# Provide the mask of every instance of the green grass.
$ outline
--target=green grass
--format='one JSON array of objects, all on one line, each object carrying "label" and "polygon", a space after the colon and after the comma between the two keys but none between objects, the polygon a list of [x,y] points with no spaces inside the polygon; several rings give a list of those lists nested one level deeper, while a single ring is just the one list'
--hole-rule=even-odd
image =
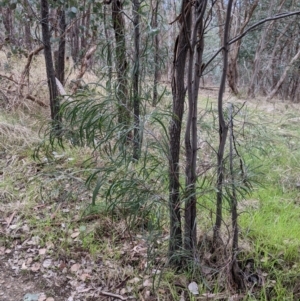
[{"label": "green grass", "polygon": [[[215,278],[208,279],[191,271],[179,275],[165,266],[167,249],[168,220],[167,203],[168,196],[167,175],[167,164],[162,149],[149,149],[149,153],[137,164],[111,168],[108,161],[89,147],[73,147],[67,142],[64,149],[56,149],[50,158],[42,147],[39,161],[33,159],[34,148],[43,140],[38,134],[40,124],[37,118],[23,114],[2,113],[0,116],[0,166],[3,171],[0,187],[0,201],[3,213],[6,217],[16,211],[19,218],[18,224],[26,223],[30,229],[30,235],[39,237],[42,247],[50,242],[55,244],[57,255],[71,256],[78,249],[88,252],[96,258],[100,253],[104,260],[113,261],[120,265],[133,264],[133,274],[149,273],[153,267],[163,272],[156,280],[163,300],[180,300],[177,281],[186,286],[190,280],[198,282],[201,294],[209,292],[216,295],[224,293],[223,279],[217,282]],[[261,107],[251,103],[236,118],[236,137],[239,143],[239,150],[247,167],[248,177],[253,187],[252,194],[240,197],[241,204],[239,220],[241,253],[239,258],[242,262],[250,258],[254,260],[255,269],[264,276],[264,285],[258,289],[250,290],[243,300],[293,300],[293,288],[299,282],[300,264],[300,205],[300,128],[294,120],[300,115],[295,109],[281,106],[268,113],[265,103]],[[212,167],[199,180],[198,233],[209,236],[214,223],[215,193],[214,185],[215,181],[214,163],[216,158],[213,148],[217,148],[218,134],[215,119],[215,106],[198,123],[202,130],[199,137],[209,143],[202,144],[199,153],[199,173],[205,168],[200,162]],[[100,192],[95,199],[95,205],[91,206],[96,179],[91,181],[91,189],[86,188],[85,179],[94,172],[97,167],[108,173],[103,175]],[[148,247],[145,257],[139,262],[132,261],[130,255],[132,251],[131,240],[141,242]],[[151,142],[152,134],[162,140],[164,134],[151,123],[151,134],[147,138],[147,143]],[[224,221],[229,222],[228,203],[224,201]],[[9,246],[12,242],[9,237],[0,237],[0,243]],[[81,232],[76,239],[71,236],[77,231]],[[201,110],[209,107],[203,100]],[[166,129],[168,125],[168,117],[163,120]],[[23,233],[20,239],[26,239],[28,234]],[[140,266],[146,260],[149,267]],[[126,186],[129,179],[135,184]],[[241,125],[245,121],[243,131]]]}]

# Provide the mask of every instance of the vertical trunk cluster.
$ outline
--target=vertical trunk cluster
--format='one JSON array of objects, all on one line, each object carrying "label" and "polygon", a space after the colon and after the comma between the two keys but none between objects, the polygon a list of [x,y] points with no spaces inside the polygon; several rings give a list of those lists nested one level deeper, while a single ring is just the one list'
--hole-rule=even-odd
[{"label": "vertical trunk cluster", "polygon": [[[91,44],[88,39],[90,30],[90,24],[91,6],[91,2],[86,5],[86,1],[84,1],[83,6],[83,11],[79,13],[74,22],[69,32],[71,53],[74,62],[77,63],[84,57],[85,53]],[[95,38],[95,36],[92,37]]]},{"label": "vertical trunk cluster", "polygon": [[[173,96],[173,116],[170,127],[170,158],[169,169],[170,194],[169,198],[170,210],[170,233],[169,253],[170,261],[178,265],[178,259],[171,256],[184,249],[184,257],[188,260],[194,257],[197,240],[196,213],[196,182],[197,178],[196,174],[197,144],[197,115],[198,95],[200,80],[202,73],[202,59],[204,47],[204,17],[206,10],[207,0],[198,0],[194,2],[190,1],[183,1],[181,14],[177,19],[181,26],[180,32],[176,41],[174,55],[174,70],[172,86]],[[183,108],[185,99],[186,91],[188,92],[188,111],[187,122],[184,139],[185,143],[185,153],[186,161],[184,199],[185,203],[184,218],[184,235],[182,244],[181,213],[181,204],[183,200],[181,195],[180,172],[179,168],[180,148],[180,139],[182,126]],[[179,263],[183,259],[179,257]],[[185,77],[187,71],[186,81]]]},{"label": "vertical trunk cluster", "polygon": [[197,134],[197,122],[198,94],[201,75],[202,77],[202,59],[204,48],[204,26],[203,21],[207,3],[207,0],[199,0],[195,2],[195,6],[193,10],[193,21],[192,25],[189,49],[189,59],[187,85],[188,95],[188,113],[185,137],[186,159],[186,172],[185,215],[185,222],[184,245],[185,249],[189,255],[193,255],[192,253],[195,249],[197,242],[196,238],[197,234],[196,219],[196,178],[197,180],[196,170],[197,151],[198,147],[197,143],[198,139]]},{"label": "vertical trunk cluster", "polygon": [[[288,99],[298,103],[300,99],[299,95],[300,87],[298,62],[299,58],[299,36],[296,29],[299,16],[295,16],[290,18],[284,23],[273,20],[265,28],[260,36],[259,45],[256,50],[252,65],[251,75],[249,83],[248,93],[248,97],[254,97],[259,94],[267,95],[267,101],[276,96],[282,99]],[[268,16],[284,14],[287,8],[291,9],[292,4],[285,0],[281,1],[278,7],[276,7],[276,1],[272,0],[269,7]]]},{"label": "vertical trunk cluster", "polygon": [[180,155],[181,133],[184,103],[186,93],[185,82],[185,70],[189,44],[189,39],[187,31],[191,23],[191,10],[187,8],[191,5],[189,0],[183,0],[182,3],[181,15],[185,22],[181,21],[181,29],[176,41],[174,51],[174,60],[172,85],[173,103],[173,114],[169,130],[170,136],[169,173],[169,201],[170,223],[169,259],[171,263],[176,265],[180,264],[181,259],[177,257],[179,252],[182,251],[182,237],[181,214],[180,178],[179,159]]}]

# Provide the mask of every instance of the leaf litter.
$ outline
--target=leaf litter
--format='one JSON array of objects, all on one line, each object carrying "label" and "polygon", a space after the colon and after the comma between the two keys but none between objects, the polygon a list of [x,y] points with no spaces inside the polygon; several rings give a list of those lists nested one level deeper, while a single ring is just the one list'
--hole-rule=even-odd
[{"label": "leaf litter", "polygon": [[[44,289],[39,293],[29,292],[23,296],[23,301],[47,301],[66,300],[70,301],[83,300],[95,300],[100,296],[105,296],[114,300],[139,300],[140,297],[136,298],[136,291],[143,292],[144,300],[149,300],[151,294],[148,288],[151,288],[153,284],[152,274],[159,274],[161,270],[153,269],[149,269],[149,275],[142,274],[137,277],[136,273],[131,264],[137,261],[141,272],[147,267],[147,249],[145,241],[140,237],[135,241],[131,242],[125,241],[119,251],[124,257],[124,265],[120,267],[120,262],[110,259],[108,254],[92,256],[86,251],[76,252],[76,248],[78,244],[78,238],[82,232],[86,231],[86,226],[72,230],[70,235],[72,242],[69,246],[70,256],[63,255],[51,241],[45,242],[39,235],[32,235],[28,225],[24,228],[17,226],[20,220],[15,212],[13,218],[8,222],[12,225],[16,225],[16,227],[7,227],[7,220],[2,225],[2,229],[6,234],[7,238],[17,230],[21,232],[19,237],[14,235],[9,246],[0,248],[0,257],[5,266],[5,270],[11,270],[15,278],[22,277],[24,272],[33,282],[38,281],[38,286]],[[115,253],[113,249],[109,252]]]}]

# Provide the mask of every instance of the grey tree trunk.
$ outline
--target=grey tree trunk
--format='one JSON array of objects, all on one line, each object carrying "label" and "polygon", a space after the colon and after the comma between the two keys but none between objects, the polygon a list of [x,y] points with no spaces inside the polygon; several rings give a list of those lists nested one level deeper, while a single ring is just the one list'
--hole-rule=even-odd
[{"label": "grey tree trunk", "polygon": [[134,36],[134,59],[133,82],[133,99],[134,121],[134,126],[133,149],[133,159],[138,160],[140,156],[140,147],[141,142],[140,131],[140,105],[139,84],[140,68],[139,63],[140,49],[140,27],[139,23],[140,23],[139,11],[140,5],[139,0],[133,0],[133,14]]},{"label": "grey tree trunk", "polygon": [[184,246],[187,256],[194,258],[197,242],[196,211],[196,204],[197,200],[196,193],[196,183],[197,177],[196,172],[197,150],[197,135],[198,95],[200,80],[202,73],[201,67],[204,48],[204,30],[203,25],[204,14],[206,10],[207,0],[198,0],[193,8],[194,16],[193,21],[190,28],[186,30],[191,33],[189,52],[188,78],[187,82],[188,98],[188,115],[185,136],[186,160],[186,170],[185,174],[186,178],[185,199],[185,221]]},{"label": "grey tree trunk", "polygon": [[64,6],[63,8],[62,6],[58,12],[59,24],[59,32],[60,36],[58,52],[57,56],[56,67],[56,76],[63,86],[64,85],[65,65],[65,47],[66,45],[65,38],[66,22]]},{"label": "grey tree trunk", "polygon": [[228,65],[229,43],[230,23],[233,0],[229,0],[228,2],[226,14],[223,43],[223,70],[219,89],[218,100],[218,107],[219,129],[219,146],[217,156],[217,184],[216,207],[216,220],[214,230],[213,240],[214,248],[217,249],[220,245],[221,240],[220,233],[221,226],[222,220],[222,207],[223,197],[224,163],[224,153],[225,147],[228,131],[228,126],[226,123],[223,111],[223,97],[225,89],[227,73]]},{"label": "grey tree trunk", "polygon": [[182,122],[184,107],[184,102],[186,93],[184,72],[185,70],[189,41],[186,32],[191,23],[191,13],[189,8],[186,12],[186,9],[189,5],[189,0],[183,0],[181,13],[184,15],[185,23],[181,22],[181,29],[176,41],[174,51],[174,64],[172,84],[173,104],[173,113],[169,130],[170,136],[169,180],[169,201],[170,223],[169,257],[170,263],[179,266],[183,260],[179,254],[182,249],[182,245],[181,210],[180,181],[179,182],[180,175],[179,162]]},{"label": "grey tree trunk", "polygon": [[53,63],[51,47],[50,39],[51,37],[49,27],[49,8],[47,0],[41,0],[41,19],[42,35],[44,47],[44,54],[46,67],[47,79],[50,97],[51,118],[53,121],[53,127],[54,133],[58,135],[59,133],[61,117],[59,112],[60,108],[57,90],[55,79],[55,73]]},{"label": "grey tree trunk", "polygon": [[[154,77],[153,94],[152,105],[155,107],[157,103],[158,99],[158,83],[160,79],[159,60],[159,38],[158,34],[159,33],[155,34],[153,42],[154,46]],[[153,9],[152,16],[152,27],[156,29],[157,27],[158,29],[158,15],[159,1],[161,0],[156,0],[155,4],[155,8]]]},{"label": "grey tree trunk", "polygon": [[126,49],[125,26],[125,22],[123,12],[123,5],[121,1],[117,0],[112,0],[112,17],[116,44],[115,48],[116,56],[116,64],[117,80],[116,95],[118,102],[118,119],[119,123],[123,125],[125,129],[128,132],[127,137],[131,141],[131,133],[129,132],[130,122],[130,107],[131,109],[130,101],[128,95],[128,65],[126,57]]}]

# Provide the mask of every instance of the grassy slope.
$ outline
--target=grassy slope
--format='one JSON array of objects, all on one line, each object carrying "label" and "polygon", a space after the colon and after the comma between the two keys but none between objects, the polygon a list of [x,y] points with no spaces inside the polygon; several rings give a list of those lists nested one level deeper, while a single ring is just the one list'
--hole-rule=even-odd
[{"label": "grassy slope", "polygon": [[[15,112],[7,112],[1,109],[0,122],[0,166],[2,171],[0,185],[1,216],[8,218],[14,214],[11,224],[17,226],[6,231],[5,235],[0,235],[0,244],[10,249],[16,237],[22,241],[34,236],[39,237],[41,246],[46,246],[50,243],[55,244],[57,255],[71,258],[80,249],[88,252],[97,258],[100,252],[102,257],[118,265],[128,266],[125,273],[131,277],[141,274],[145,269],[145,261],[150,260],[145,249],[137,258],[132,258],[132,247],[126,243],[133,238],[135,244],[145,247],[147,243],[140,238],[148,235],[139,228],[131,234],[121,219],[113,225],[100,202],[96,212],[91,212],[87,209],[91,199],[91,192],[86,189],[84,182],[88,174],[86,170],[89,166],[86,160],[93,154],[89,148],[69,148],[58,150],[54,157],[54,161],[48,162],[42,154],[41,161],[34,161],[32,157],[34,149],[41,140],[38,132],[47,112],[28,104]],[[250,102],[243,112],[247,117],[245,147],[244,155],[248,164],[255,168],[255,182],[252,195],[242,202],[240,219],[241,247],[247,251],[245,257],[254,259],[257,270],[261,270],[265,282],[261,292],[247,295],[249,300],[287,300],[300,299],[297,289],[299,282],[300,259],[299,252],[300,247],[299,206],[300,130],[298,125],[300,119],[299,106],[287,106],[283,104],[255,103]],[[164,270],[160,293],[164,300],[178,300],[176,281],[185,282],[187,278],[192,279],[190,275],[176,276],[170,271]],[[212,224],[208,210],[204,218],[199,222],[199,226],[205,233]],[[212,152],[203,148],[200,157],[209,162],[213,161]],[[156,247],[157,257],[163,262],[166,243],[161,243],[162,247]],[[213,194],[207,192],[208,208],[212,206]],[[73,238],[79,231],[80,242]],[[207,292],[207,287],[203,285],[201,293]],[[207,134],[212,129],[207,121]],[[79,220],[87,214],[90,218]],[[128,272],[129,266],[136,266]],[[210,138],[216,137],[214,133]],[[116,281],[117,277],[111,276]]]}]

